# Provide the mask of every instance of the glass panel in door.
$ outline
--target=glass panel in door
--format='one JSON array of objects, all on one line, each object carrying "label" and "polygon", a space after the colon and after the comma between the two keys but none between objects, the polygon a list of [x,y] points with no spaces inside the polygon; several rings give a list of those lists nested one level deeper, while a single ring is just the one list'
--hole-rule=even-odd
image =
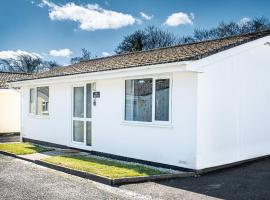
[{"label": "glass panel in door", "polygon": [[73,120],[73,141],[78,142],[79,142],[83,143],[84,141],[84,121]]},{"label": "glass panel in door", "polygon": [[84,116],[84,87],[74,87],[74,95],[73,116],[76,117],[83,118]]},{"label": "glass panel in door", "polygon": [[92,122],[90,121],[86,121],[86,144],[87,146],[91,146],[92,144]]}]

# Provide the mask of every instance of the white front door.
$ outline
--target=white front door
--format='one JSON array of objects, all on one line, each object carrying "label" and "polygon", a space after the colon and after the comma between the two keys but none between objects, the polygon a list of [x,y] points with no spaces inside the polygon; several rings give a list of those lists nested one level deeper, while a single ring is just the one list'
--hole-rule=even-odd
[{"label": "white front door", "polygon": [[91,83],[90,83],[82,85],[76,86],[73,87],[73,103],[72,124],[72,141],[74,144],[86,146],[91,146],[92,144],[92,87]]}]

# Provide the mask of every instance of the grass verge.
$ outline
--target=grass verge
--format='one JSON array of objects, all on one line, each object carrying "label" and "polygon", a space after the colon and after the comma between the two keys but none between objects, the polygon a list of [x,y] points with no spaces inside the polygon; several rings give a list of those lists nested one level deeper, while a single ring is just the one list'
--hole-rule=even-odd
[{"label": "grass verge", "polygon": [[52,156],[54,157],[50,157],[43,159],[43,160],[50,163],[55,164],[77,170],[88,172],[109,178],[120,178],[135,177],[142,176],[157,175],[164,174],[165,172],[145,166],[141,165],[123,163],[111,160],[101,159],[95,157],[81,156]]},{"label": "grass verge", "polygon": [[17,155],[21,155],[37,153],[48,151],[52,150],[50,149],[38,146],[33,145],[28,143],[2,143],[4,144],[0,144],[0,150],[3,151],[10,153],[16,154]]}]

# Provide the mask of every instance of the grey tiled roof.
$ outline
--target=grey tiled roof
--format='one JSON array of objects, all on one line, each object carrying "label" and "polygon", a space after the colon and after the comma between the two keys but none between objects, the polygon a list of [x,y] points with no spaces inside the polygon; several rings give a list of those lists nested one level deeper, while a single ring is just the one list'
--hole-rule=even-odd
[{"label": "grey tiled roof", "polygon": [[20,80],[35,79],[45,78],[52,77],[63,76],[86,73],[105,71],[136,67],[149,65],[169,63],[176,62],[184,61],[197,60],[234,47],[257,39],[270,35],[270,28],[268,30],[246,34],[230,37],[225,38],[194,43],[163,48],[145,51],[137,52],[106,57],[94,59],[69,66],[56,68],[52,70],[40,73],[34,74],[29,77],[24,77]]},{"label": "grey tiled roof", "polygon": [[10,81],[15,81],[19,79],[23,79],[31,75],[23,73],[4,72],[0,72],[0,89],[7,89],[8,87],[7,82]]}]

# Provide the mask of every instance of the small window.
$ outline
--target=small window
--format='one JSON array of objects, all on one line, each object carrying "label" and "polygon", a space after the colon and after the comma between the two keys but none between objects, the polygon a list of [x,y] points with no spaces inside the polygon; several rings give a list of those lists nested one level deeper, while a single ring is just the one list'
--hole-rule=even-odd
[{"label": "small window", "polygon": [[170,79],[166,78],[162,79],[147,78],[141,79],[125,80],[125,121],[150,122],[169,122],[170,120]]},{"label": "small window", "polygon": [[29,111],[31,114],[35,114],[35,95],[36,97],[35,93],[35,89],[33,88],[31,88],[30,91],[30,106],[29,104],[30,108],[29,106]]},{"label": "small window", "polygon": [[29,111],[31,114],[42,115],[49,115],[49,88],[47,85],[46,87],[42,87],[32,88],[30,90],[30,106]]},{"label": "small window", "polygon": [[49,114],[48,110],[49,102],[49,87],[37,87],[37,114],[40,115],[47,115]]}]

